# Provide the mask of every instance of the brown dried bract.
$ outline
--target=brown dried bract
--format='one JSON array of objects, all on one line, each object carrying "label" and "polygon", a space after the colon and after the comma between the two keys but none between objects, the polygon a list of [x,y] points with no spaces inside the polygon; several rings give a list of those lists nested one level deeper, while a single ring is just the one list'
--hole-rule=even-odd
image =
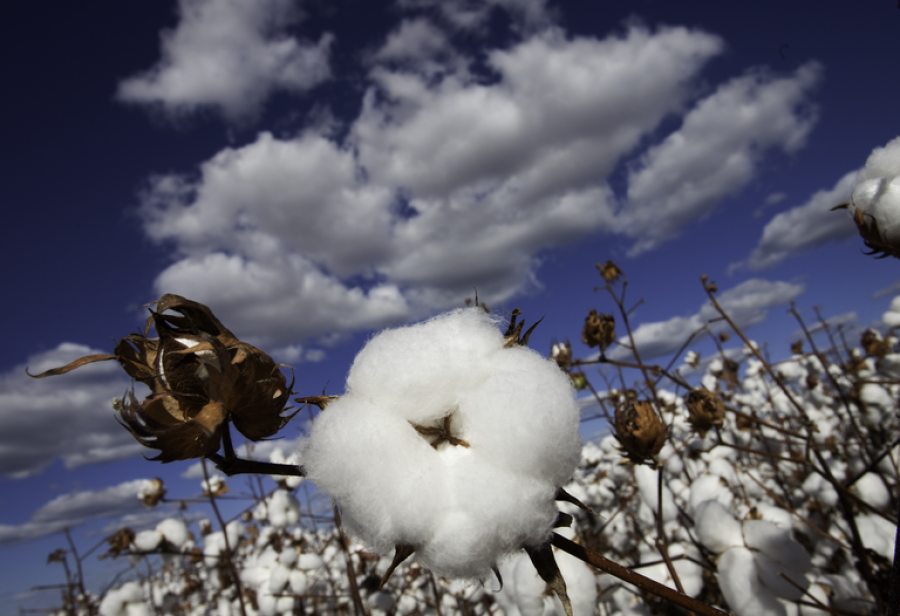
[{"label": "brown dried bract", "polygon": [[103,555],[99,558],[105,558],[109,557],[116,558],[124,552],[128,552],[131,545],[135,537],[135,532],[126,526],[105,539],[111,548]]},{"label": "brown dried bract", "polygon": [[151,481],[153,485],[153,490],[145,492],[142,498],[142,504],[146,507],[154,507],[165,497],[166,491],[164,487],[163,480],[159,478],[153,478]]},{"label": "brown dried bract", "polygon": [[[886,238],[880,230],[876,219],[869,215],[865,214],[857,207],[853,205],[853,210],[852,217],[865,244],[870,250],[869,255],[875,255],[875,258],[885,258],[889,256],[900,258],[900,247]],[[849,209],[852,205],[850,202],[846,202],[832,208],[832,211],[840,209]]]},{"label": "brown dried bract", "polygon": [[602,264],[597,262],[596,266],[599,271],[601,276],[606,282],[611,283],[618,281],[623,272],[613,261],[609,260]]},{"label": "brown dried bract", "polygon": [[608,314],[598,314],[597,311],[592,309],[586,319],[582,334],[582,342],[586,344],[591,348],[598,347],[603,351],[611,345],[616,340],[615,325],[615,320],[613,316]]},{"label": "brown dried bract", "polygon": [[692,390],[686,395],[685,402],[689,412],[688,420],[691,425],[702,437],[715,426],[720,426],[724,423],[725,409],[723,401],[714,393],[702,388]]},{"label": "brown dried bract", "polygon": [[638,401],[631,403],[627,403],[617,408],[615,412],[614,425],[614,436],[619,442],[629,461],[636,464],[646,463],[655,464],[654,459],[665,443],[667,435],[667,429],[655,411],[651,403],[647,401]]},{"label": "brown dried bract", "polygon": [[[116,404],[121,422],[140,443],[161,452],[153,459],[164,462],[208,456],[218,451],[223,433],[229,420],[248,439],[257,441],[277,433],[293,415],[282,416],[294,382],[288,385],[280,367],[264,352],[237,339],[213,314],[207,306],[174,294],[166,294],[159,299],[148,320],[143,334],[131,334],[118,342],[113,355],[88,356],[63,367],[38,374],[36,378],[63,374],[88,363],[116,359],[130,377],[150,387],[151,395],[139,402],[132,392]],[[155,327],[157,338],[149,338],[150,326]],[[176,311],[179,315],[163,314],[167,310]]]},{"label": "brown dried bract", "polygon": [[560,368],[564,370],[572,366],[572,349],[570,341],[566,341],[566,343],[558,343],[553,345],[551,349],[550,358],[554,360]]},{"label": "brown dried bract", "polygon": [[885,339],[878,333],[871,329],[867,329],[862,335],[861,340],[861,344],[867,356],[880,358],[885,356],[890,350],[890,346],[889,341]]}]

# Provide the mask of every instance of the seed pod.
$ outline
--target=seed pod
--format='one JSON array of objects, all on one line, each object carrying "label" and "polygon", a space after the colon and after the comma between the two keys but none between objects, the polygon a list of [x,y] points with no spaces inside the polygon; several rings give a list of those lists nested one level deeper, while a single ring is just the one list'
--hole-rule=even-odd
[{"label": "seed pod", "polygon": [[615,412],[614,425],[614,436],[619,442],[629,461],[636,464],[646,463],[651,465],[655,464],[655,457],[663,447],[667,436],[667,429],[656,413],[651,403],[647,401],[637,401],[632,403],[627,403],[617,408]]},{"label": "seed pod", "polygon": [[591,348],[598,347],[603,351],[611,345],[616,340],[615,327],[615,321],[613,315],[603,314],[598,314],[597,311],[592,309],[586,319],[582,334],[582,342],[586,344]]},{"label": "seed pod", "polygon": [[689,413],[688,421],[691,425],[702,437],[715,426],[721,426],[724,422],[725,409],[723,401],[714,393],[702,388],[697,388],[688,393],[685,400]]}]

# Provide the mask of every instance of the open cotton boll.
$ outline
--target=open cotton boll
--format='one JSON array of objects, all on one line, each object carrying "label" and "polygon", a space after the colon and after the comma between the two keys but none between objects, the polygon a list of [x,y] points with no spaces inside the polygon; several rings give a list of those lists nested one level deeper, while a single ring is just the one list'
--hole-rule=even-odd
[{"label": "open cotton boll", "polygon": [[163,538],[162,534],[157,530],[145,530],[136,534],[132,542],[135,551],[142,552],[149,552],[155,550],[159,545]]},{"label": "open cotton boll", "polygon": [[[642,501],[645,504],[654,512],[658,511],[658,471],[643,465],[634,466],[634,475]],[[678,510],[675,505],[673,494],[667,486],[663,484],[662,488],[663,502],[663,521],[670,521],[676,519],[678,515]]]},{"label": "open cotton boll", "polygon": [[570,479],[581,456],[579,410],[571,381],[555,363],[522,346],[507,347],[495,320],[479,309],[460,309],[416,325],[385,331],[372,338],[356,358],[347,379],[347,392],[316,417],[302,455],[309,478],[340,503],[347,527],[370,548],[385,554],[398,545],[412,545],[420,562],[446,577],[483,578],[502,557],[526,545],[537,545],[547,540],[556,517],[555,490]]},{"label": "open cotton boll", "polygon": [[268,520],[271,525],[276,528],[282,528],[295,525],[300,521],[300,503],[293,495],[283,490],[276,490],[268,500],[267,505]]},{"label": "open cotton boll", "polygon": [[889,561],[893,562],[897,528],[882,517],[870,514],[857,516],[856,521],[862,543],[865,547],[874,551]]},{"label": "open cotton boll", "polygon": [[743,547],[737,547],[727,550],[719,559],[717,565],[717,576],[720,588],[730,608],[735,616],[786,616],[786,609],[760,581],[753,552]]},{"label": "open cotton boll", "polygon": [[168,518],[159,523],[156,528],[156,531],[161,534],[164,539],[178,549],[182,548],[189,539],[189,532],[185,523],[181,520],[172,518]]},{"label": "open cotton boll", "polygon": [[863,501],[876,509],[883,510],[890,504],[890,494],[882,478],[875,473],[870,472],[863,475],[851,488]]},{"label": "open cotton boll", "polygon": [[696,508],[695,531],[699,540],[704,546],[715,554],[719,554],[730,548],[744,545],[741,523],[719,502],[715,500],[706,500]]},{"label": "open cotton boll", "polygon": [[747,547],[759,551],[769,557],[795,570],[806,572],[811,568],[811,558],[802,545],[791,537],[790,532],[764,520],[744,520],[743,525],[743,531],[744,541]]}]

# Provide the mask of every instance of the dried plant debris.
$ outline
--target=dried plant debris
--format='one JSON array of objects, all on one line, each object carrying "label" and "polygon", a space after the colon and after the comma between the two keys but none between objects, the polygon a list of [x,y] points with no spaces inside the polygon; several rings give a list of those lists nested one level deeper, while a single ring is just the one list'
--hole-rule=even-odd
[{"label": "dried plant debris", "polygon": [[582,333],[582,342],[586,344],[591,348],[598,347],[603,351],[615,342],[616,337],[615,328],[615,320],[613,316],[608,314],[598,314],[597,311],[592,309],[586,318]]},{"label": "dried plant debris", "polygon": [[647,401],[638,401],[631,403],[626,403],[618,407],[615,412],[614,429],[614,435],[630,463],[643,464],[655,465],[655,457],[660,451],[665,443],[667,435],[667,429],[655,411],[651,403]]},{"label": "dried plant debris", "polygon": [[722,399],[714,393],[702,388],[697,388],[687,394],[685,401],[689,414],[688,420],[691,426],[703,437],[712,428],[723,424],[725,416],[725,408]]},{"label": "dried plant debris", "polygon": [[[158,300],[148,319],[143,334],[130,334],[119,341],[112,355],[93,355],[81,358],[67,365],[33,376],[37,378],[60,375],[90,363],[116,359],[130,377],[148,386],[152,393],[140,402],[131,391],[115,404],[121,422],[140,443],[161,452],[152,459],[164,462],[201,457],[217,453],[229,420],[248,439],[256,441],[275,435],[293,415],[283,415],[293,386],[293,378],[289,386],[279,364],[264,352],[238,339],[218,320],[207,306],[174,294],[165,294]],[[151,325],[158,336],[149,337]],[[179,314],[164,314],[168,310]]]}]

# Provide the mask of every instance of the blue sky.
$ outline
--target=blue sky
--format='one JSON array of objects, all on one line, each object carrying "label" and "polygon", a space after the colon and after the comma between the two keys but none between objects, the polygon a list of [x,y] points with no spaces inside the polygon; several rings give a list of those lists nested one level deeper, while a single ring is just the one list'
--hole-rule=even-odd
[{"label": "blue sky", "polygon": [[[43,370],[91,352],[110,352],[114,340],[143,326],[141,306],[170,291],[208,304],[232,331],[294,367],[301,396],[340,392],[350,360],[373,330],[420,319],[461,304],[473,289],[497,312],[520,307],[529,323],[547,313],[531,344],[545,352],[553,339],[571,339],[577,356],[590,353],[578,340],[587,310],[613,311],[609,299],[592,291],[599,280],[593,263],[613,258],[628,276],[629,302],[644,301],[631,315],[646,354],[662,361],[710,316],[698,277],[707,273],[749,334],[782,358],[797,327],[784,312],[791,300],[812,320],[812,307],[861,327],[876,325],[900,287],[896,261],[868,258],[849,218],[827,209],[848,198],[852,179],[871,151],[900,134],[897,112],[900,13],[894,2],[594,2],[526,0],[399,0],[395,2],[256,0],[192,0],[124,2],[21,3],[11,10],[4,45],[4,204],[7,298],[0,307],[5,343],[0,350],[0,523],[4,610],[55,604],[53,593],[21,595],[31,585],[59,582],[63,575],[45,556],[65,543],[60,529],[70,525],[82,550],[125,521],[135,526],[157,520],[137,504],[131,479],[163,476],[173,496],[194,496],[200,485],[188,462],[163,466],[141,460],[141,448],[115,422],[108,402],[129,384],[113,365],[100,365],[54,379],[30,382],[22,369]],[[123,567],[92,560],[94,584]]]}]

